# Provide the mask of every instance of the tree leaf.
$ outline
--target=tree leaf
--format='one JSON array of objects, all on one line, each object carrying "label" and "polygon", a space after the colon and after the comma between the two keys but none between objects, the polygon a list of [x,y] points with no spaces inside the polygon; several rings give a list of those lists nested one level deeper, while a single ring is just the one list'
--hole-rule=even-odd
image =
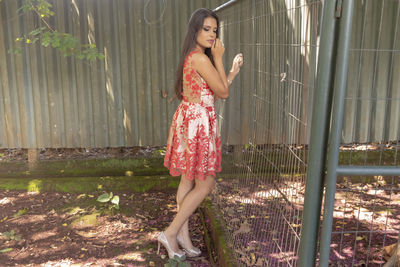
[{"label": "tree leaf", "polygon": [[119,205],[119,196],[116,195],[112,198],[111,203],[112,203],[116,205]]},{"label": "tree leaf", "polygon": [[0,249],[0,253],[2,253],[9,252],[13,250],[12,248],[6,248],[1,250]]},{"label": "tree leaf", "polygon": [[109,194],[107,193],[105,193],[101,195],[97,198],[97,201],[101,202],[105,203],[103,202],[108,202],[111,198]]}]

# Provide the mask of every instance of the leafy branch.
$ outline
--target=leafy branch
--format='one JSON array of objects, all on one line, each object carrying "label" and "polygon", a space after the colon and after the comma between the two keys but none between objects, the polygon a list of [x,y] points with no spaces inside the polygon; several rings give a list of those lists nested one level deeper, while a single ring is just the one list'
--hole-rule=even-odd
[{"label": "leafy branch", "polygon": [[[47,19],[48,19],[56,14],[51,10],[52,6],[47,0],[25,0],[22,5],[18,10],[25,14],[32,12],[37,15],[44,26],[35,29],[23,36],[16,38],[15,42],[18,43],[33,44],[39,41],[45,47],[50,47],[57,49],[62,53],[64,57],[71,56],[75,56],[80,59],[94,60],[97,59],[103,59],[105,55],[99,53],[95,44],[81,44],[75,37],[68,33],[60,32],[52,28]],[[10,53],[21,54],[21,48],[15,48],[9,51]]]}]

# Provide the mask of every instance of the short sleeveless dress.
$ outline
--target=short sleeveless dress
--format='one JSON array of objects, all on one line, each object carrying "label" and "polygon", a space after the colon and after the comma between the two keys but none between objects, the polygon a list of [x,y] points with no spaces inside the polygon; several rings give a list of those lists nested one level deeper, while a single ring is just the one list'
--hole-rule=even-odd
[{"label": "short sleeveless dress", "polygon": [[192,56],[196,53],[202,53],[195,49],[185,59],[183,70],[183,98],[174,115],[169,133],[164,161],[164,166],[168,168],[172,176],[178,176],[184,174],[186,178],[190,180],[197,179],[205,180],[207,176],[216,176],[216,173],[221,171],[221,140],[217,125],[217,119],[214,104],[214,93],[193,66]]}]

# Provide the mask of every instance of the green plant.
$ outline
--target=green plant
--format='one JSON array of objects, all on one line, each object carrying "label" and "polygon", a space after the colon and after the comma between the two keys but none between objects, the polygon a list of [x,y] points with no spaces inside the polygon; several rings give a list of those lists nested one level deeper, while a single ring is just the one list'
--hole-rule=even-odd
[{"label": "green plant", "polygon": [[161,148],[163,149],[159,149],[153,152],[153,156],[157,157],[158,156],[164,156],[166,152],[166,148]]},{"label": "green plant", "polygon": [[105,204],[109,207],[108,208],[112,213],[113,214],[115,209],[118,210],[119,210],[119,196],[117,195],[113,195],[113,193],[112,192],[108,193],[105,193],[101,195],[96,200],[102,203],[107,203]]},{"label": "green plant", "polygon": [[168,267],[189,267],[191,266],[190,262],[187,262],[186,260],[186,256],[179,257],[175,255],[173,258],[168,260],[168,263],[167,263],[163,266]]},{"label": "green plant", "polygon": [[9,231],[11,232],[3,232],[2,235],[6,237],[9,240],[13,240],[20,241],[21,239],[21,235],[15,235],[15,234],[14,230]]},{"label": "green plant", "polygon": [[80,59],[92,60],[105,58],[103,54],[97,51],[96,45],[92,43],[88,44],[81,44],[77,38],[68,33],[60,32],[52,27],[48,20],[51,17],[55,16],[55,12],[52,9],[52,5],[46,0],[24,0],[21,7],[17,10],[23,14],[30,12],[39,18],[39,27],[35,28],[29,32],[15,39],[15,43],[19,44],[19,47],[11,48],[8,53],[18,54],[22,53],[22,44],[29,45],[40,41],[41,45],[45,47],[50,46],[60,51],[64,57],[70,56],[74,56]]}]

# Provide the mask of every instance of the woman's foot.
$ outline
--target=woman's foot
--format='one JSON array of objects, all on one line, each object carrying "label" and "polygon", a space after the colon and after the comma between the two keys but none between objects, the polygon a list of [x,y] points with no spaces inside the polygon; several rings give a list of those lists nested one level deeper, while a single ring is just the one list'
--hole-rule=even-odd
[{"label": "woman's foot", "polygon": [[190,237],[183,237],[183,235],[180,231],[177,236],[177,240],[179,245],[183,248],[186,253],[187,257],[197,257],[201,255],[201,250],[198,248],[193,246],[192,241],[191,243]]},{"label": "woman's foot", "polygon": [[161,244],[165,247],[168,253],[169,258],[174,258],[174,256],[183,257],[185,254],[186,253],[179,249],[175,250],[173,249],[164,232],[160,232],[160,233],[157,238],[158,242],[158,249],[157,254],[159,254]]}]

